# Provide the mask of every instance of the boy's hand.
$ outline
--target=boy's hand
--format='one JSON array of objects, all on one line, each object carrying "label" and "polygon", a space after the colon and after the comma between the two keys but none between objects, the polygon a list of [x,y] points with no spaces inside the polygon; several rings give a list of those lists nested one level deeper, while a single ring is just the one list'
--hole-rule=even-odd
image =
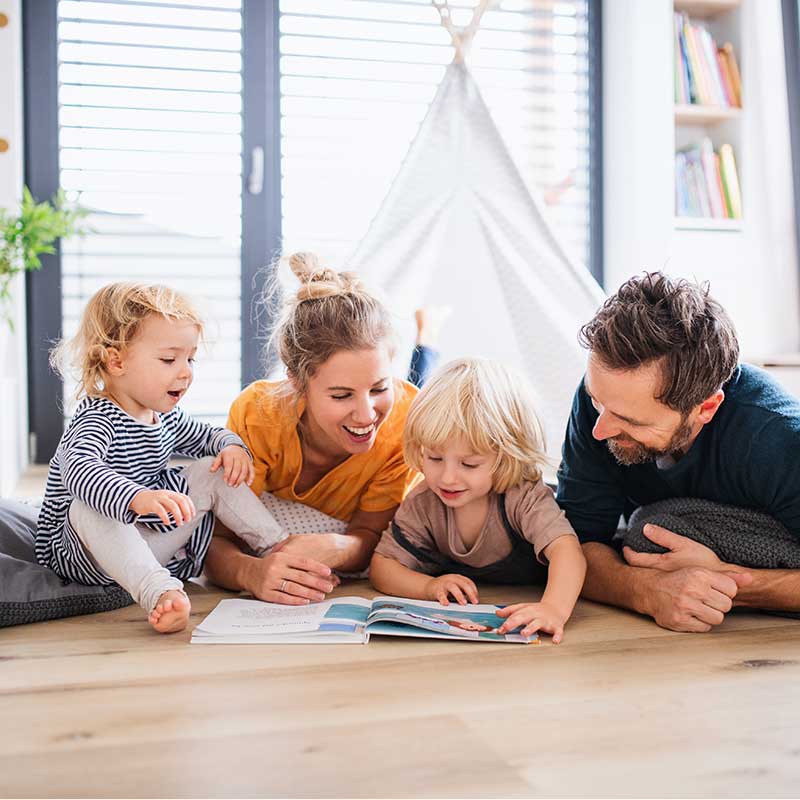
[{"label": "boy's hand", "polygon": [[426,599],[438,601],[443,605],[449,605],[449,594],[459,605],[464,605],[469,602],[475,604],[479,603],[477,587],[471,579],[458,574],[446,574],[430,580],[426,588]]},{"label": "boy's hand", "polygon": [[245,481],[248,486],[252,484],[255,476],[254,466],[247,452],[241,447],[237,445],[229,445],[218,454],[210,468],[210,472],[215,472],[222,466],[224,470],[224,480],[229,486],[236,487]]},{"label": "boy's hand", "polygon": [[196,512],[192,500],[185,494],[167,490],[142,490],[135,495],[129,506],[130,510],[140,516],[156,514],[166,526],[174,524],[179,526],[189,521],[194,517]]},{"label": "boy's hand", "polygon": [[498,635],[508,633],[520,626],[524,626],[520,633],[528,637],[539,630],[552,634],[554,644],[560,643],[563,638],[564,627],[569,615],[565,615],[553,606],[543,602],[538,603],[521,603],[511,605],[497,611],[497,615],[506,618],[505,622],[497,630]]}]

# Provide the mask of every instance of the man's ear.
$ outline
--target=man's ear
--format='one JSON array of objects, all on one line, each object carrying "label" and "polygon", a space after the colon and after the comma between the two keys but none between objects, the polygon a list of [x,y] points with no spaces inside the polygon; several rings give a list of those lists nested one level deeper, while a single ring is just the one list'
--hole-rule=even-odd
[{"label": "man's ear", "polygon": [[725,398],[724,391],[720,389],[700,404],[699,408],[698,419],[701,423],[706,424],[711,421]]},{"label": "man's ear", "polygon": [[122,376],[125,372],[125,367],[121,352],[116,348],[110,347],[106,349],[103,367],[108,374],[114,377]]}]

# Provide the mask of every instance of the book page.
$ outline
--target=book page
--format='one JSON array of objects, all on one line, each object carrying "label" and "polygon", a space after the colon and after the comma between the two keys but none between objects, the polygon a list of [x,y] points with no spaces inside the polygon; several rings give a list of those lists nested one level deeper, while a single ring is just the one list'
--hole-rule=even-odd
[{"label": "book page", "polygon": [[517,633],[499,634],[495,631],[506,621],[496,614],[498,607],[493,605],[469,605],[463,606],[456,604],[444,606],[437,602],[423,601],[391,597],[380,597],[374,599],[367,623],[371,629],[380,623],[391,623],[395,625],[409,625],[445,637],[499,641],[532,642],[537,640],[538,636],[524,637]]},{"label": "book page", "polygon": [[363,624],[369,611],[370,602],[359,597],[344,597],[302,606],[290,606],[248,599],[223,599],[195,630],[197,636],[240,635],[250,635],[296,633],[319,630],[326,617]]}]

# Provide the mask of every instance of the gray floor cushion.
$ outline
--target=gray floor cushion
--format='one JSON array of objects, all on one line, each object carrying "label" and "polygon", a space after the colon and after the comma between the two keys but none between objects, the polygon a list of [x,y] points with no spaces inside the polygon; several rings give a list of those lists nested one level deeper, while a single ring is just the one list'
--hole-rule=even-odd
[{"label": "gray floor cushion", "polygon": [[116,609],[134,603],[129,594],[119,587],[86,586],[62,581],[55,573],[37,563],[34,552],[34,540],[38,511],[35,507],[12,500],[0,499],[0,627],[22,624]]}]

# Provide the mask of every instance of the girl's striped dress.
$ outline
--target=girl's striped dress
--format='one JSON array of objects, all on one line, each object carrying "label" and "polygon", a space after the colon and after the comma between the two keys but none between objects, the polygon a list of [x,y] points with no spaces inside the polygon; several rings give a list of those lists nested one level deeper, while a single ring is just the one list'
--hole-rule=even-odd
[{"label": "girl's striped dress", "polygon": [[[142,423],[105,398],[87,398],[78,407],[51,460],[44,498],[38,520],[36,539],[37,560],[66,580],[84,584],[108,585],[114,582],[92,563],[68,519],[68,507],[75,498],[80,499],[100,514],[123,523],[145,524],[153,530],[166,531],[176,526],[166,526],[156,515],[138,516],[128,508],[135,494],[143,489],[188,492],[188,485],[180,469],[167,467],[173,454],[195,458],[216,455],[230,444],[245,447],[241,439],[229,430],[198,422],[177,407],[164,415],[156,414],[157,423],[149,425]],[[208,511],[185,546],[165,565],[176,578],[185,579],[200,574],[212,534],[214,515]]]}]

